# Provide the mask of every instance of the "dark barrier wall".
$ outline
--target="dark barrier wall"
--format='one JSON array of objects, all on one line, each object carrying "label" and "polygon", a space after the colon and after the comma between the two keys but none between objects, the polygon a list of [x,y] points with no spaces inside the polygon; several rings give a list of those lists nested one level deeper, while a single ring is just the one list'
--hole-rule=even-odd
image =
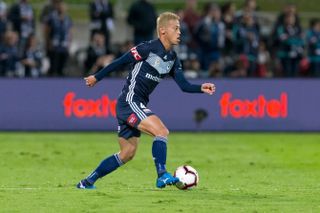
[{"label": "dark barrier wall", "polygon": [[[320,80],[272,80],[242,79],[238,80],[206,79],[215,83],[217,88],[216,94],[212,96],[201,94],[184,94],[172,80],[166,80],[162,81],[150,98],[149,108],[160,117],[170,130],[215,130],[258,131],[320,131]],[[86,88],[82,79],[0,79],[0,130],[117,130],[117,125],[115,109],[117,97],[122,88],[125,79],[108,79],[101,82],[94,88]],[[193,83],[201,83],[203,80],[198,80]]]}]

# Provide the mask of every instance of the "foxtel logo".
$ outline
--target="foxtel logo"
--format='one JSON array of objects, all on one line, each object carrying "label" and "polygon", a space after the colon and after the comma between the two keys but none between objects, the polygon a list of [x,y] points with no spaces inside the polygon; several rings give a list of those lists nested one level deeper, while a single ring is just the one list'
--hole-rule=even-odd
[{"label": "foxtel logo", "polygon": [[94,117],[103,118],[110,117],[108,116],[116,117],[116,106],[117,100],[112,100],[106,95],[102,95],[102,97],[96,100],[90,99],[75,99],[76,95],[74,92],[68,92],[65,96],[63,102],[64,109],[64,113],[65,117],[70,117],[74,116],[78,118],[87,118]]},{"label": "foxtel logo", "polygon": [[232,99],[232,93],[227,92],[222,95],[219,103],[221,108],[220,114],[223,118],[230,117],[238,119],[241,118],[262,118],[269,117],[274,119],[277,118],[286,118],[288,114],[288,96],[286,92],[282,92],[280,95],[280,99],[275,99],[267,100],[263,95],[259,95],[256,99],[252,100],[244,99],[246,100],[236,99]]}]

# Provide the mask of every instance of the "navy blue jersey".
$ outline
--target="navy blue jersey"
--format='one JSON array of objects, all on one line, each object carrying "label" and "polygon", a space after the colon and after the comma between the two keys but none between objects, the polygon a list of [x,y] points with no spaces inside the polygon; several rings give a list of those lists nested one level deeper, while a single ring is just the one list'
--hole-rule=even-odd
[{"label": "navy blue jersey", "polygon": [[183,91],[201,93],[201,85],[193,85],[186,81],[184,77],[181,63],[177,57],[175,52],[171,50],[167,52],[159,39],[158,39],[143,43],[133,48],[127,53],[97,73],[95,76],[97,80],[101,80],[108,73],[112,71],[122,64],[132,63],[133,67],[127,78],[126,83],[119,98],[119,101],[126,102],[138,101],[147,104],[149,100],[149,96],[161,80],[168,75],[171,75]]}]

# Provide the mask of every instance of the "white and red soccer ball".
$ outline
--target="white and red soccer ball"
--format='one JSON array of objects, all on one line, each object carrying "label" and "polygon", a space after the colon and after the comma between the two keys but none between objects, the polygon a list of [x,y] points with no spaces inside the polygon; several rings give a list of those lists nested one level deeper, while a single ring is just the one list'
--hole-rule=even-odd
[{"label": "white and red soccer ball", "polygon": [[175,171],[174,174],[175,177],[179,178],[179,182],[177,184],[176,182],[176,187],[182,190],[190,189],[196,187],[199,181],[199,176],[197,171],[192,167],[188,165],[178,167]]}]

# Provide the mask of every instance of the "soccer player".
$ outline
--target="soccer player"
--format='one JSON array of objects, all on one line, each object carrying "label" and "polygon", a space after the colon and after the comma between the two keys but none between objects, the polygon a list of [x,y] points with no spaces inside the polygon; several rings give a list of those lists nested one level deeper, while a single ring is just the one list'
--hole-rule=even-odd
[{"label": "soccer player", "polygon": [[166,169],[166,164],[167,146],[169,131],[160,119],[146,106],[149,100],[149,96],[161,80],[167,75],[171,75],[179,86],[184,92],[195,93],[205,93],[212,95],[215,91],[215,85],[211,83],[204,83],[201,85],[194,85],[189,83],[184,77],[181,64],[175,53],[172,49],[173,45],[177,45],[180,40],[180,29],[179,18],[176,14],[169,12],[164,12],[157,19],[157,27],[158,39],[142,43],[132,49],[117,59],[94,75],[84,78],[87,86],[92,87],[106,75],[122,65],[132,63],[133,67],[122,90],[117,102],[116,112],[118,121],[118,134],[119,138],[120,152],[110,156],[102,161],[98,167],[86,178],[80,181],[76,186],[81,189],[91,189],[95,188],[94,183],[99,179],[112,172],[132,159],[136,152],[141,131],[154,137],[152,148],[152,153],[158,177],[156,181],[157,188],[163,188],[167,185],[172,185],[178,182],[178,178],[173,177]]}]

